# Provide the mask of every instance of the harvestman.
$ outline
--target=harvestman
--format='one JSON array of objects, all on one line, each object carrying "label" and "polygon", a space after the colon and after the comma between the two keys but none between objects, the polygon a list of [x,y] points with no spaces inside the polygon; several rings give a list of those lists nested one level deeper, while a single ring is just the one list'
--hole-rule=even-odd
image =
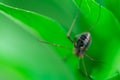
[{"label": "harvestman", "polygon": [[[93,58],[92,58],[86,54],[85,53],[85,52],[90,44],[91,42],[91,34],[89,32],[94,26],[95,27],[99,20],[101,12],[101,5],[99,5],[99,12],[98,17],[96,21],[96,23],[94,23],[94,24],[89,30],[89,31],[85,32],[82,33],[75,37],[76,39],[77,40],[72,40],[70,37],[70,35],[74,26],[75,23],[78,17],[78,12],[76,15],[72,22],[72,23],[67,34],[67,38],[74,44],[74,51],[75,55],[79,58],[79,61],[81,58],[83,66],[85,73],[86,76],[91,79],[88,74],[86,68],[84,60],[84,55],[89,58],[89,59],[93,61]],[[67,48],[67,47],[59,45],[60,44],[56,44],[41,40],[39,40],[39,42],[50,45],[63,48]],[[80,62],[78,66],[79,68],[80,64]]]}]

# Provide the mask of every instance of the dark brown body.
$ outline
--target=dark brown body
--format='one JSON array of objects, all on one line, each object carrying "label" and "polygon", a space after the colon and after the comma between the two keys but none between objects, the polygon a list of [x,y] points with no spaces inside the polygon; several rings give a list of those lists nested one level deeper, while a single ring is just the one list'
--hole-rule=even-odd
[{"label": "dark brown body", "polygon": [[91,41],[91,37],[89,32],[83,32],[85,33],[81,33],[78,37],[77,35],[75,42],[74,43],[74,51],[76,55],[76,56],[81,57],[86,53],[83,52],[85,52],[89,45]]}]

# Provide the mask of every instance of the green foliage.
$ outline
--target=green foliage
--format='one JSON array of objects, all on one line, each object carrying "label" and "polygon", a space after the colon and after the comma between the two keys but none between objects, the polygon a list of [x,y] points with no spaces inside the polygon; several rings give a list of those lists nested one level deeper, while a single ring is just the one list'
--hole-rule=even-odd
[{"label": "green foliage", "polygon": [[[88,78],[81,74],[84,72],[83,66],[80,72],[77,70],[78,60],[74,55],[67,61],[65,63],[63,60],[64,55],[73,54],[72,49],[71,51],[44,44],[41,43],[37,40],[43,40],[58,44],[72,48],[73,44],[66,38],[66,34],[75,16],[79,11],[79,15],[75,24],[71,37],[74,38],[75,35],[84,31],[88,31],[95,23],[95,26],[90,31],[92,38],[92,43],[86,53],[90,56],[94,58],[93,62],[89,60],[89,59],[85,57],[85,62],[87,69],[88,73],[96,80],[119,80],[120,62],[119,64],[120,58],[120,36],[119,38],[120,32],[119,11],[116,10],[115,7],[111,9],[112,8],[106,4],[112,4],[107,1],[101,2],[98,0],[98,3],[92,0],[83,0],[65,1],[63,5],[63,1],[48,0],[44,1],[40,0],[38,4],[36,0],[30,2],[27,6],[23,0],[20,4],[17,0],[9,1],[5,0],[1,2],[11,5],[16,7],[5,6],[7,5],[0,3],[0,26],[1,30],[0,35],[1,38],[0,43],[0,58],[1,72],[0,74],[4,76],[0,79],[5,79],[7,80],[6,76],[8,76],[11,80],[15,80],[19,78],[21,80],[58,80],[76,80],[83,79],[88,80]],[[99,2],[102,6],[100,9]],[[18,4],[14,4],[15,1]],[[35,4],[32,6],[29,4]],[[47,5],[43,5],[43,3],[46,4]],[[21,5],[22,2],[24,5]],[[111,1],[115,2],[114,0]]]}]

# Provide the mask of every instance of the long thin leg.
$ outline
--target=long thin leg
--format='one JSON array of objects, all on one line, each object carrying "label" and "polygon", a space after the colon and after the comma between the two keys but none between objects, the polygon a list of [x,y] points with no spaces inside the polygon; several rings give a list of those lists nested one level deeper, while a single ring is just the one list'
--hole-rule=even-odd
[{"label": "long thin leg", "polygon": [[86,1],[87,8],[88,6],[89,13],[91,13],[91,9],[88,3],[88,0],[84,0]]},{"label": "long thin leg", "polygon": [[81,57],[82,59],[81,58],[83,66],[85,73],[85,75],[88,77],[87,69],[86,68],[84,60],[84,56]]},{"label": "long thin leg", "polygon": [[120,74],[119,71],[117,71],[111,75],[104,80],[112,80],[112,78],[116,78],[114,77],[120,78]]},{"label": "long thin leg", "polygon": [[78,67],[79,71],[80,69],[80,60],[81,58],[79,56]]},{"label": "long thin leg", "polygon": [[96,27],[100,19],[101,15],[101,10],[102,6],[103,5],[99,4],[99,9],[98,16],[96,22],[87,30],[89,31],[93,29],[95,27]]},{"label": "long thin leg", "polygon": [[89,78],[89,80],[93,80],[92,76],[89,76],[87,72],[87,71],[84,60],[84,56],[81,56],[79,59],[79,64],[78,65],[80,70],[80,58],[82,60],[82,64],[85,72],[85,76]]},{"label": "long thin leg", "polygon": [[71,51],[72,48],[68,48],[68,47],[57,44],[52,43],[45,41],[41,40],[38,40],[39,42],[53,46],[54,46],[66,49]]},{"label": "long thin leg", "polygon": [[[50,45],[58,47],[67,49],[71,51],[72,49],[73,48],[68,48],[68,47],[57,44],[51,43],[46,41],[40,40],[38,40],[39,42]],[[69,54],[67,55],[62,59],[65,61],[73,55],[71,54]]]},{"label": "long thin leg", "polygon": [[71,25],[67,34],[67,38],[73,43],[74,42],[70,37],[70,35],[73,29],[75,23],[78,17],[79,12],[78,11],[74,18]]},{"label": "long thin leg", "polygon": [[94,59],[88,55],[86,54],[84,55],[87,57],[92,61],[94,61]]}]

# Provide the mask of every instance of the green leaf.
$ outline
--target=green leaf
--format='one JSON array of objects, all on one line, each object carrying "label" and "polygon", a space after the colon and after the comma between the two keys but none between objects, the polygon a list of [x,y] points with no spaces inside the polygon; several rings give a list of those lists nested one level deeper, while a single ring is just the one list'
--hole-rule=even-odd
[{"label": "green leaf", "polygon": [[[113,79],[119,79],[119,73],[117,76],[115,72],[119,72],[120,68],[119,58],[120,54],[120,37],[119,39],[120,31],[120,24],[117,18],[107,9],[103,6],[100,9],[100,5],[95,2],[96,1],[90,0],[74,0],[74,5],[72,1],[68,2],[64,2],[63,6],[58,4],[63,4],[62,0],[57,2],[47,0],[49,1],[40,1],[42,5],[44,3],[47,4],[49,3],[49,5],[43,5],[46,7],[41,7],[42,9],[37,9],[33,7],[35,6],[24,5],[24,6],[20,3],[19,7],[15,2],[17,8],[18,7],[31,10],[36,12],[29,11],[18,9],[13,8],[0,4],[0,10],[3,12],[0,14],[3,14],[15,24],[17,24],[13,27],[19,26],[18,25],[27,33],[25,34],[29,34],[32,38],[28,38],[23,32],[19,33],[21,37],[17,35],[19,31],[14,30],[17,28],[6,28],[6,29],[10,30],[5,33],[16,31],[13,34],[18,36],[19,37],[15,38],[20,43],[16,46],[15,44],[16,51],[18,48],[18,51],[11,52],[17,54],[21,56],[23,56],[23,54],[26,54],[25,59],[27,58],[34,63],[33,67],[29,70],[30,66],[29,65],[25,66],[22,64],[31,63],[28,61],[29,62],[22,62],[17,66],[20,67],[20,71],[21,71],[21,67],[19,66],[23,66],[22,68],[23,72],[22,73],[26,75],[25,77],[27,78],[34,79],[47,79],[36,75],[43,75],[44,69],[46,73],[49,73],[51,80],[56,79],[54,80],[63,79],[70,80],[83,79],[81,80],[88,79],[80,72],[84,72],[84,70],[82,66],[82,71],[78,72],[77,67],[78,59],[74,56],[70,58],[67,62],[62,61],[63,57],[68,54],[71,54],[71,51],[46,45],[38,42],[38,39],[40,39],[51,42],[52,43],[60,44],[64,46],[73,47],[73,46],[70,42],[66,37],[66,34],[77,12],[80,12],[77,20],[74,26],[75,27],[72,33],[73,33],[72,37],[74,38],[75,35],[82,32],[87,31],[91,28],[91,26],[95,25],[90,31],[92,38],[92,43],[88,50],[85,52],[95,60],[93,62],[88,59],[85,56],[85,63],[87,68],[87,72],[96,80]],[[8,50],[9,51],[5,53],[9,53],[11,49],[6,49],[6,46],[1,48],[4,54],[6,50]],[[6,40],[13,39],[11,40],[17,43],[13,43],[9,42],[8,43],[14,44],[19,43],[15,41],[14,39],[14,35],[12,38],[7,36],[9,38]],[[42,13],[43,14],[49,17],[53,18],[52,19],[48,18],[45,17],[34,12]],[[4,20],[4,26],[5,28],[7,24],[6,25],[6,20],[1,18],[1,22],[2,21]],[[8,62],[10,57],[12,56],[8,56],[4,55]],[[41,5],[32,3],[36,6],[40,6],[37,8],[40,8]],[[47,66],[47,70],[46,68],[42,69],[41,65],[42,63],[43,67]],[[69,7],[68,7],[64,4],[68,4],[69,2]],[[50,9],[46,11],[42,11],[46,9],[42,8]],[[46,64],[41,59],[41,58],[45,60]],[[13,58],[14,62],[18,60]],[[3,64],[5,61],[3,56],[3,58]],[[52,67],[48,69],[49,65]],[[30,1],[31,2],[30,4],[35,1]],[[10,22],[8,20],[7,22],[8,24]],[[7,42],[0,42],[3,43],[3,44]],[[56,74],[54,76],[54,73],[58,73]],[[55,2],[53,5],[52,2]],[[15,7],[14,3],[10,3],[13,4]],[[6,61],[7,65],[9,64]],[[51,20],[53,19],[57,21]],[[23,61],[25,61],[24,58],[23,59]],[[57,76],[54,78],[52,77]],[[55,7],[58,6],[60,7]],[[69,11],[71,12],[66,12]],[[4,34],[3,32],[2,35]],[[23,40],[22,42],[20,41]],[[19,46],[22,45],[21,47]],[[43,72],[40,71],[42,70]]]},{"label": "green leaf", "polygon": [[[102,0],[100,1],[98,0],[98,2],[102,2],[102,4],[115,15],[116,19],[118,19],[120,23],[120,10],[119,9],[120,9],[120,0]],[[97,1],[97,0],[96,0]]]},{"label": "green leaf", "polygon": [[[66,33],[62,27],[58,23],[53,20],[41,15],[31,12],[23,10],[13,8],[0,3],[0,38],[1,36],[0,43],[0,59],[1,71],[0,75],[1,75],[0,79],[5,80],[30,80],[75,80],[76,78],[75,72],[73,72],[74,68],[70,63],[69,66],[71,65],[71,67],[68,67],[67,61],[66,64],[62,59],[64,58],[59,56],[64,56],[69,53],[70,55],[71,53],[72,52],[64,49],[60,49],[44,44],[40,43],[38,40],[40,39],[64,45],[70,47],[72,47],[72,45],[68,39],[66,37]],[[64,55],[60,55],[61,52]]]},{"label": "green leaf", "polygon": [[0,0],[0,2],[2,2],[11,6],[18,7],[16,8],[21,8],[27,10],[28,10],[39,13],[40,14],[42,14],[51,18],[52,18],[57,21],[62,25],[63,25],[66,30],[68,30],[70,25],[71,25],[73,19],[76,14],[76,13],[78,10],[78,9],[75,5],[72,0],[59,0],[61,1],[57,0]]}]

